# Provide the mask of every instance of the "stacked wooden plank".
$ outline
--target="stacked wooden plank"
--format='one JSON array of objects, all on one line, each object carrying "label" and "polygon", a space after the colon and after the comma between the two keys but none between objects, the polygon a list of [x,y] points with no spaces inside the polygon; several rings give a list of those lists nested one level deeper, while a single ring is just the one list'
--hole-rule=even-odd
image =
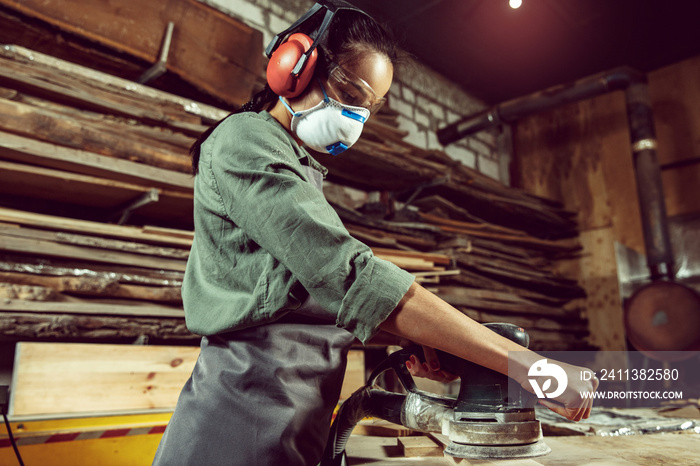
[{"label": "stacked wooden plank", "polygon": [[191,241],[191,232],[108,224],[39,214],[0,207],[0,329],[4,337],[15,339],[48,339],[135,340],[143,335],[155,340],[173,340],[193,341],[195,337],[185,327],[180,295],[180,288]]},{"label": "stacked wooden plank", "polygon": [[578,233],[574,212],[565,211],[560,204],[502,184],[450,158],[443,152],[435,150],[424,150],[402,141],[407,134],[397,128],[396,115],[389,111],[379,115],[367,125],[359,142],[340,157],[318,154],[320,161],[331,170],[331,180],[369,191],[382,190],[396,193],[398,200],[409,200],[414,204],[425,198],[439,197],[441,205],[434,207],[448,210],[459,219],[464,218],[473,221],[490,223],[520,230],[536,237],[554,239],[576,237]]},{"label": "stacked wooden plank", "polygon": [[[227,114],[223,110],[152,89],[11,45],[0,50],[0,247],[3,302],[0,329],[10,338],[80,338],[125,339],[145,335],[154,339],[192,341],[184,326],[179,290],[192,236],[193,180],[190,173],[188,147],[203,129]],[[577,254],[576,239],[553,240],[576,235],[569,214],[551,202],[502,185],[447,158],[442,152],[422,150],[403,142],[394,114],[388,109],[368,122],[364,136],[347,156],[322,160],[330,167],[330,178],[343,186],[384,193],[386,212],[376,215],[361,211],[337,198],[330,199],[351,234],[372,247],[376,254],[404,268],[455,306],[479,321],[509,321],[521,324],[532,333],[536,348],[563,349],[585,346],[586,320],[576,303],[582,292],[576,283],[552,273],[552,262]]]},{"label": "stacked wooden plank", "polygon": [[0,43],[22,45],[76,63],[81,63],[119,77],[141,82],[148,82],[159,88],[223,105],[241,105],[247,101],[251,91],[260,78],[263,67],[263,33],[198,0],[175,0],[148,2],[125,0],[116,3],[106,0],[0,0]]},{"label": "stacked wooden plank", "polygon": [[[401,222],[372,219],[336,205],[340,216],[351,234],[371,245],[387,245],[400,250],[419,250],[437,252],[450,258],[451,263],[446,272],[442,272],[438,283],[426,284],[434,292],[469,316],[480,322],[504,321],[522,325],[531,335],[534,349],[589,349],[585,337],[588,332],[587,319],[580,300],[586,295],[575,281],[559,275],[553,271],[557,260],[575,257],[580,248],[575,239],[553,241],[534,237],[523,232],[484,222],[465,222],[434,214],[418,212],[417,219],[411,222]],[[436,199],[427,199],[422,205],[434,204]]]}]

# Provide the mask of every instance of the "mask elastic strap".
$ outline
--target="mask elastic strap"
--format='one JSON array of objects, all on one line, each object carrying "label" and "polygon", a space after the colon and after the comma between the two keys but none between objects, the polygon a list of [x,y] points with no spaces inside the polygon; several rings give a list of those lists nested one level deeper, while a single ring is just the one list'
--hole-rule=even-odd
[{"label": "mask elastic strap", "polygon": [[[295,112],[282,96],[279,96],[279,99],[292,115],[297,117],[301,116],[301,112]],[[320,79],[320,77],[318,80],[319,84],[324,96],[324,102],[328,102],[330,100]]]},{"label": "mask elastic strap", "polygon": [[324,96],[324,101],[327,102],[330,100],[328,96],[322,83],[320,78],[318,78],[318,80],[319,84]]},{"label": "mask elastic strap", "polygon": [[294,112],[292,108],[291,107],[282,96],[279,96],[279,99],[292,115],[297,117],[301,116],[301,113],[299,112]]}]

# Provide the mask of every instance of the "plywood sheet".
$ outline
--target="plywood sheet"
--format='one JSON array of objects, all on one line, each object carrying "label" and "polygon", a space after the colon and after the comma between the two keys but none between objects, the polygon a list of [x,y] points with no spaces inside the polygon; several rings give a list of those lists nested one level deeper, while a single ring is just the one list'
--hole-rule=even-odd
[{"label": "plywood sheet", "polygon": [[[522,119],[518,122],[515,137],[519,171],[518,182],[526,191],[562,202],[567,210],[578,212],[578,221],[582,230],[610,226],[612,213],[608,201],[609,195],[603,170],[603,159],[607,157],[629,157],[628,142],[625,138],[626,124],[624,109],[621,113],[614,103],[619,102],[619,95],[609,95],[602,98],[571,104],[555,110],[538,114]],[[619,149],[626,151],[620,154]]]},{"label": "plywood sheet", "polygon": [[579,277],[579,282],[588,294],[583,301],[588,319],[590,333],[589,342],[593,345],[608,351],[622,351],[626,349],[623,315],[617,272],[617,264],[614,247],[616,233],[612,227],[583,231],[580,236],[580,240],[583,247],[580,257],[574,260],[560,261],[559,266],[560,271],[568,276],[574,276]]},{"label": "plywood sheet", "polygon": [[692,156],[700,156],[700,84],[700,55],[695,57],[654,71],[648,74],[658,146],[659,160],[661,164],[680,161]]},{"label": "plywood sheet", "polygon": [[[521,119],[517,124],[515,135],[518,175],[514,177],[523,188],[536,194],[561,201],[567,209],[578,211],[582,230],[613,226],[617,241],[639,252],[643,252],[644,247],[633,162],[626,117],[624,92],[614,92]],[[649,73],[649,86],[658,145],[657,155],[661,166],[700,157],[700,56]],[[700,212],[700,163],[663,169],[662,177],[668,215],[673,216]]]},{"label": "plywood sheet", "polygon": [[[700,157],[700,84],[700,56],[695,57],[655,71],[649,74],[650,89],[658,147],[659,162],[662,166]],[[668,215],[673,216],[700,212],[700,162],[692,165],[682,165],[662,171],[662,177]]]}]

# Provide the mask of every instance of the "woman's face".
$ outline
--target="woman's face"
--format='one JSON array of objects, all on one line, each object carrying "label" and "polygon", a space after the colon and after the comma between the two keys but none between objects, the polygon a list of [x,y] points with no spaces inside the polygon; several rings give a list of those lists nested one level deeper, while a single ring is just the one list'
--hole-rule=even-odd
[{"label": "woman's face", "polygon": [[[391,63],[383,54],[376,52],[369,52],[360,55],[359,59],[331,67],[330,77],[321,80],[324,89],[329,97],[350,106],[361,106],[373,111],[380,107],[391,85],[393,76],[393,67]],[[313,107],[322,101],[324,97],[318,80],[313,80],[310,86],[310,91],[295,99],[289,99],[289,103],[296,112]]]}]

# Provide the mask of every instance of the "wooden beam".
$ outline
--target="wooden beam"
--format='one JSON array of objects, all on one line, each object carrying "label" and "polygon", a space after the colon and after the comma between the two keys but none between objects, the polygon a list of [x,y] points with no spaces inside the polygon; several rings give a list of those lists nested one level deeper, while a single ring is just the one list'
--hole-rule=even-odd
[{"label": "wooden beam", "polygon": [[[27,165],[0,161],[0,193],[15,196],[24,196],[29,198],[48,199],[85,206],[103,207],[106,221],[111,213],[116,215],[116,210],[132,202],[150,191],[150,188],[128,183]],[[157,219],[166,219],[183,224],[191,224],[193,204],[193,194],[167,190],[160,190],[157,205],[145,205],[138,210],[139,214]]]},{"label": "wooden beam", "polygon": [[561,308],[541,305],[533,302],[529,302],[516,295],[488,290],[476,290],[469,288],[453,286],[441,286],[435,288],[436,294],[447,302],[456,307],[474,308],[494,312],[523,315],[542,316],[553,318],[565,319],[578,318],[578,314],[565,311]]},{"label": "wooden beam", "polygon": [[175,94],[157,89],[152,86],[140,84],[131,79],[125,79],[113,73],[107,73],[99,71],[93,67],[82,66],[73,61],[68,61],[58,58],[54,55],[48,55],[16,45],[6,45],[0,51],[0,57],[15,62],[30,66],[35,71],[39,69],[44,70],[48,76],[59,76],[79,83],[66,83],[68,89],[80,84],[93,91],[101,92],[106,99],[115,101],[124,105],[149,108],[163,113],[165,119],[172,121],[176,120],[186,123],[211,123],[217,121],[226,116],[229,112],[219,108]]},{"label": "wooden beam", "polygon": [[523,328],[527,331],[535,330],[539,330],[561,332],[575,332],[588,333],[588,328],[587,323],[583,320],[557,320],[534,315],[514,315],[484,312],[472,309],[460,308],[460,310],[471,318],[479,322],[485,323],[492,322],[505,322],[517,325]]},{"label": "wooden beam", "polygon": [[26,94],[26,93],[70,106],[96,112],[129,118],[151,125],[173,129],[195,136],[207,128],[201,124],[201,118],[182,112],[167,112],[168,102],[159,101],[149,106],[145,98],[138,99],[121,95],[114,90],[94,85],[92,81],[85,79],[81,73],[68,74],[60,73],[54,68],[43,67],[35,62],[25,63],[17,60],[6,51],[0,51],[0,84]]},{"label": "wooden beam", "polygon": [[247,101],[262,69],[262,33],[223,13],[195,0],[177,0],[166,2],[142,2],[134,0],[126,0],[118,4],[105,0],[2,0],[2,4],[31,17],[37,18],[50,24],[61,30],[153,64],[158,60],[165,30],[168,22],[173,22],[175,26],[170,53],[167,62],[167,68],[188,82],[234,105],[241,105]]},{"label": "wooden beam", "polygon": [[98,236],[58,232],[28,228],[0,222],[0,236],[11,236],[20,238],[40,240],[82,247],[142,255],[168,259],[178,261],[186,261],[189,255],[189,249],[149,245],[136,242],[102,238]]},{"label": "wooden beam", "polygon": [[122,284],[133,284],[154,287],[180,287],[183,281],[184,273],[179,271],[146,268],[94,262],[87,269],[85,261],[49,257],[43,256],[39,257],[22,254],[17,254],[2,252],[1,255],[0,268],[3,272],[65,278],[80,277],[106,282],[116,281]]},{"label": "wooden beam", "polygon": [[[138,162],[166,169],[187,173],[191,173],[190,160],[184,148],[175,152],[172,147],[160,146],[154,141],[133,136],[134,129],[125,122],[111,121],[90,121],[85,117],[67,115],[51,109],[38,107],[24,103],[0,99],[0,128],[6,131],[47,142],[104,155]],[[130,137],[123,136],[130,133]]]},{"label": "wooden beam", "polygon": [[61,314],[73,314],[107,316],[149,317],[168,318],[184,318],[184,310],[173,307],[158,305],[143,305],[106,304],[82,302],[43,302],[12,299],[5,299],[0,302],[0,312],[20,313]]},{"label": "wooden beam", "polygon": [[146,337],[152,340],[191,342],[196,345],[202,337],[191,333],[187,328],[184,318],[121,316],[27,312],[18,312],[2,311],[0,315],[0,340],[5,341],[30,341],[43,340],[48,341],[81,339],[95,341],[122,341],[126,343],[132,343],[138,338]]},{"label": "wooden beam", "polygon": [[16,253],[32,255],[77,259],[82,261],[124,265],[161,270],[185,271],[186,261],[161,258],[123,252],[117,252],[94,248],[56,243],[51,241],[13,236],[2,234],[0,238],[0,250]]},{"label": "wooden beam", "polygon": [[92,152],[57,145],[36,140],[36,139],[0,131],[0,158],[7,160],[107,179],[145,186],[189,192],[193,190],[194,180],[192,175],[160,168],[131,161],[102,155]]},{"label": "wooden beam", "polygon": [[194,236],[194,232],[181,230],[177,230],[177,234],[172,234],[173,230],[168,230],[169,234],[163,234],[161,229],[155,229],[151,227],[140,227],[125,225],[117,225],[41,214],[0,207],[0,222],[13,223],[47,229],[97,235],[110,238],[118,238],[152,244],[163,244],[178,247],[190,247]]},{"label": "wooden beam", "polygon": [[452,262],[450,256],[444,254],[428,253],[405,251],[399,251],[394,249],[380,248],[372,248],[374,253],[378,255],[384,254],[398,257],[413,258],[432,262],[436,264],[448,265]]},{"label": "wooden beam", "polygon": [[80,296],[88,296],[92,297],[130,299],[142,301],[165,303],[182,306],[181,291],[180,286],[146,286],[120,283],[116,278],[100,276],[49,276],[26,273],[8,272],[0,272],[0,285],[7,284],[26,286],[42,287],[57,292]]}]

